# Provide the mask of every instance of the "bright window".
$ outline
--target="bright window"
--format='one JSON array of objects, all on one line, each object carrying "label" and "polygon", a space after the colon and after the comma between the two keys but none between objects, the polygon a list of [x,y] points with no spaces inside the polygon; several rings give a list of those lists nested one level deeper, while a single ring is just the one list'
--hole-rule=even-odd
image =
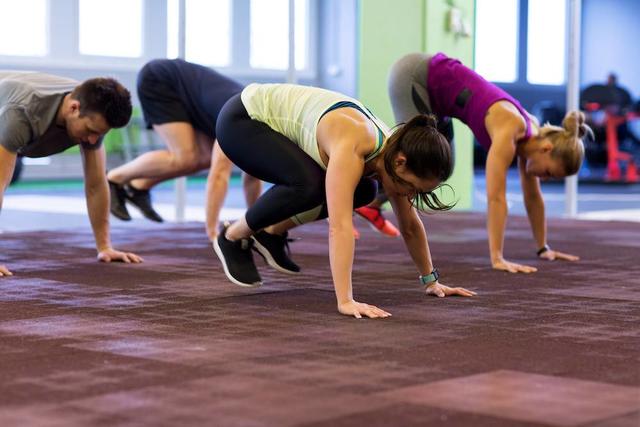
[{"label": "bright window", "polygon": [[529,83],[536,84],[561,85],[565,83],[566,65],[566,57],[565,53],[566,43],[566,0],[529,0],[528,17],[527,78]]},{"label": "bright window", "polygon": [[[214,66],[228,66],[231,62],[231,36],[232,0],[186,0],[185,6],[186,10],[185,35],[185,59],[192,62]],[[178,56],[179,30],[178,32],[179,6],[178,0],[168,0],[168,30],[167,57],[174,58]]]},{"label": "bright window", "polygon": [[98,0],[79,0],[79,50],[81,54],[120,57],[140,57],[142,53],[142,20],[143,0],[110,0],[106,2]]},{"label": "bright window", "polygon": [[179,0],[167,0],[167,58],[174,58],[178,57],[179,53]]},{"label": "bright window", "polygon": [[[254,68],[283,70],[288,68],[289,43],[289,0],[251,0],[250,17],[250,65]],[[307,0],[295,0],[295,64],[297,69],[305,69],[308,65],[308,15],[309,9]]]},{"label": "bright window", "polygon": [[0,55],[33,56],[45,56],[48,52],[48,0],[22,0],[18,1],[0,0]]},{"label": "bright window", "polygon": [[[518,0],[476,0],[476,34],[475,57],[476,71],[489,81],[500,82],[515,82],[517,78],[518,11],[519,7]],[[537,1],[530,0],[530,3]]]}]

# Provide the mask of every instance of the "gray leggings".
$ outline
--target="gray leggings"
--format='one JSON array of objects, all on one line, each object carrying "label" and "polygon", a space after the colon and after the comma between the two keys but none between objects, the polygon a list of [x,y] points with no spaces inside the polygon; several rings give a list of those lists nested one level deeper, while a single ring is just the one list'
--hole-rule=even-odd
[{"label": "gray leggings", "polygon": [[[433,114],[427,88],[428,65],[432,55],[422,53],[411,53],[401,58],[392,65],[388,81],[388,90],[396,123],[405,123],[418,114]],[[449,117],[438,117],[438,130],[447,138],[453,150],[453,127]]]},{"label": "gray leggings", "polygon": [[428,76],[428,64],[431,56],[423,53],[413,53],[405,56],[396,61],[391,68],[388,80],[388,90],[396,123],[405,123],[418,114],[427,114],[431,113],[431,107],[426,85]]}]

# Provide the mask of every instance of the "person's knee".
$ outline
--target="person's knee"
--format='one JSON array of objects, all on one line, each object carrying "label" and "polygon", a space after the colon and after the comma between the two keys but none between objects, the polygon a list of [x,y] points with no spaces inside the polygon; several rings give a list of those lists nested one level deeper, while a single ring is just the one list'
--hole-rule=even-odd
[{"label": "person's knee", "polygon": [[209,177],[210,180],[213,180],[214,183],[227,183],[230,181],[231,173],[231,168],[221,167],[216,167],[210,172]]},{"label": "person's knee", "polygon": [[325,198],[325,188],[323,184],[309,185],[308,184],[303,186],[296,186],[296,198],[306,207],[313,207],[318,205],[324,202]]}]

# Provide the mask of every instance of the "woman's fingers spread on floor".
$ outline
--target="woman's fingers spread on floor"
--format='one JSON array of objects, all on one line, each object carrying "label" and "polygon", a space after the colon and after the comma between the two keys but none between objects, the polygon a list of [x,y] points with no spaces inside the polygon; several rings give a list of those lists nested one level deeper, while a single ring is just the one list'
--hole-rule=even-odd
[{"label": "woman's fingers spread on floor", "polygon": [[361,318],[364,316],[371,318],[382,318],[391,316],[391,314],[375,306],[364,303],[360,303],[352,300],[348,302],[338,305],[338,311],[343,314],[356,317],[357,318]]},{"label": "woman's fingers spread on floor", "polygon": [[471,291],[461,287],[457,287],[452,289],[454,292],[451,293],[451,295],[458,295],[462,296],[469,297],[477,295],[476,292]]},{"label": "woman's fingers spread on floor", "polygon": [[388,317],[391,315],[375,306],[371,305],[366,305],[366,309],[364,310],[364,314],[368,316],[370,318],[381,318]]},{"label": "woman's fingers spread on floor", "polygon": [[370,318],[378,318],[379,316],[375,306],[371,306],[366,304],[363,304],[364,308],[365,309],[361,310],[363,314]]},{"label": "woman's fingers spread on floor", "polygon": [[375,307],[376,311],[376,312],[379,316],[380,317],[390,317],[391,315],[390,313],[383,310],[379,308]]},{"label": "woman's fingers spread on floor", "polygon": [[435,284],[427,287],[426,292],[427,295],[433,295],[438,297],[453,296],[457,295],[470,297],[476,295],[476,293],[461,287],[450,287],[440,284]]},{"label": "woman's fingers spread on floor", "polygon": [[537,271],[537,268],[530,266],[512,263],[510,263],[509,270],[509,272],[516,273],[520,272],[525,273],[532,273]]}]

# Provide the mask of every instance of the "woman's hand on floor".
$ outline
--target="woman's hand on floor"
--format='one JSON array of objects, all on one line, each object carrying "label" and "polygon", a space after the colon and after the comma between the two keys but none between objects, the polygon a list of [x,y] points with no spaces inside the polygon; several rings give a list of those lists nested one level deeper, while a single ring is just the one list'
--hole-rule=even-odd
[{"label": "woman's hand on floor", "polygon": [[362,318],[363,315],[370,318],[383,318],[390,317],[391,314],[375,306],[364,303],[360,303],[353,300],[349,301],[338,305],[338,311],[342,314],[358,318]]},{"label": "woman's hand on floor", "polygon": [[469,297],[477,295],[476,292],[468,290],[459,286],[454,288],[443,285],[437,282],[435,282],[426,286],[425,291],[427,295],[431,295],[439,297],[452,296],[456,295],[461,296]]},{"label": "woman's hand on floor", "polygon": [[515,263],[507,261],[503,258],[492,262],[492,267],[498,270],[507,271],[511,273],[516,273],[520,272],[525,273],[529,273],[536,272],[537,268],[530,266]]},{"label": "woman's hand on floor", "polygon": [[539,255],[540,258],[552,261],[554,260],[577,261],[581,258],[577,256],[549,249]]},{"label": "woman's hand on floor", "polygon": [[3,276],[11,276],[14,274],[10,271],[9,271],[5,265],[0,265],[0,277]]}]

